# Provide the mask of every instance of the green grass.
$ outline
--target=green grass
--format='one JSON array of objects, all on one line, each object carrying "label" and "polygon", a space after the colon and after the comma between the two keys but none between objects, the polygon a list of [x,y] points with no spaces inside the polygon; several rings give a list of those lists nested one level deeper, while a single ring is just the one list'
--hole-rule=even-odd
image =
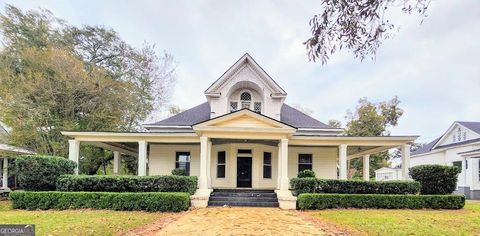
[{"label": "green grass", "polygon": [[366,209],[359,210],[357,209],[333,209],[310,212],[313,216],[325,221],[333,223],[341,227],[345,227],[361,234],[374,235],[480,235],[480,202],[467,201],[465,208],[460,210],[388,210]]},{"label": "green grass", "polygon": [[164,217],[169,217],[172,213],[152,213],[136,211],[129,212],[125,211],[93,210],[64,210],[60,211],[56,210],[38,211],[13,210],[10,201],[0,201],[0,224],[35,224],[37,235],[112,235],[116,234],[151,223]]}]

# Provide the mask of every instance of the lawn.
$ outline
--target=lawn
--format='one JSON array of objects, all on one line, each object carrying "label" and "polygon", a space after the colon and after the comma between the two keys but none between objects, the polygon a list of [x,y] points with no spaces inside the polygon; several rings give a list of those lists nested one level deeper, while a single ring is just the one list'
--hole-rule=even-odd
[{"label": "lawn", "polygon": [[135,212],[100,210],[67,210],[59,211],[55,210],[39,211],[13,210],[10,201],[0,201],[0,224],[35,224],[37,235],[111,235],[118,234],[143,225],[151,223],[164,217],[171,217],[173,213],[153,213],[134,211]]},{"label": "lawn", "polygon": [[308,212],[321,220],[333,223],[344,228],[350,229],[361,234],[374,235],[480,235],[480,202],[468,201],[464,209],[458,210],[378,210],[372,209],[368,210],[356,209],[334,209]]}]

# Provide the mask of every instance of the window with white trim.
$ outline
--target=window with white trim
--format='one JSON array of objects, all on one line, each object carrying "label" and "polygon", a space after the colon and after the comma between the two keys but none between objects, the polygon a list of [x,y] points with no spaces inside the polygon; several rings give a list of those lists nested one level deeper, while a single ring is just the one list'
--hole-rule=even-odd
[{"label": "window with white trim", "polygon": [[238,102],[230,102],[230,112],[232,112],[238,110]]},{"label": "window with white trim", "polygon": [[190,174],[190,158],[191,160],[190,152],[176,152],[176,157],[175,168],[178,169],[183,169],[186,171],[186,175],[189,176]]},{"label": "window with white trim", "polygon": [[312,170],[312,154],[299,154],[298,165],[298,172],[300,172],[304,170]]},{"label": "window with white trim", "polygon": [[254,102],[254,109],[253,110],[258,113],[261,113],[261,102]]},{"label": "window with white trim", "polygon": [[272,162],[271,158],[272,154],[271,152],[264,152],[263,159],[263,178],[267,179],[271,179],[272,177]]},{"label": "window with white trim", "polygon": [[226,153],[225,151],[221,151],[217,153],[217,178],[225,178],[226,162]]}]

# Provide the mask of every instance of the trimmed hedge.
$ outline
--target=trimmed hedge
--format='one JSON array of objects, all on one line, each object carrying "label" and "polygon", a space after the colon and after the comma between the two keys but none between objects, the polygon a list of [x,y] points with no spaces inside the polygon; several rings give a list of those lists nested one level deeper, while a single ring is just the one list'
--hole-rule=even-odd
[{"label": "trimmed hedge", "polygon": [[62,157],[34,155],[24,155],[26,156],[21,156],[15,159],[15,166],[14,171],[20,187],[29,190],[36,191],[55,190],[56,186],[55,184],[60,175],[69,174],[73,174],[77,163]]},{"label": "trimmed hedge", "polygon": [[72,192],[76,191],[91,192],[187,192],[193,195],[197,188],[197,177],[193,176],[176,176],[172,175],[160,176],[100,176],[78,175],[63,175],[57,179],[57,191],[61,191]]},{"label": "trimmed hedge", "polygon": [[290,183],[292,188],[299,194],[306,193],[329,193],[352,194],[417,194],[420,190],[420,183],[413,181],[372,181],[350,180],[331,180],[311,178],[293,178]]},{"label": "trimmed hedge", "polygon": [[297,177],[300,178],[308,178],[313,177],[314,179],[315,175],[315,172],[311,170],[308,169],[298,172]]},{"label": "trimmed hedge", "polygon": [[298,208],[304,210],[310,210],[336,208],[368,208],[391,209],[460,209],[464,207],[465,203],[465,196],[461,195],[394,195],[372,194],[302,194],[298,196]]},{"label": "trimmed hedge", "polygon": [[12,201],[14,209],[25,209],[32,210],[39,209],[43,210],[52,209],[80,209],[82,208],[120,210],[125,211],[142,210],[152,212],[157,211],[171,211],[176,212],[186,210],[189,208],[190,201],[188,193],[118,193],[96,192],[15,192],[10,193],[9,197]]},{"label": "trimmed hedge", "polygon": [[409,169],[411,177],[415,180],[421,183],[421,194],[451,194],[456,188],[458,176],[461,172],[460,168],[455,166],[435,165],[419,165]]}]

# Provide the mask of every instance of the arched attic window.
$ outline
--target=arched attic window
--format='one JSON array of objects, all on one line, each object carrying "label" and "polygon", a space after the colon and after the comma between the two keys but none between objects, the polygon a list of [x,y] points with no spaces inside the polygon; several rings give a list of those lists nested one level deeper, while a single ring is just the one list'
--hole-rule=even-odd
[{"label": "arched attic window", "polygon": [[251,96],[252,95],[248,92],[242,92],[240,96],[241,103],[242,109],[245,108],[246,108],[250,109],[251,99],[252,101]]}]

